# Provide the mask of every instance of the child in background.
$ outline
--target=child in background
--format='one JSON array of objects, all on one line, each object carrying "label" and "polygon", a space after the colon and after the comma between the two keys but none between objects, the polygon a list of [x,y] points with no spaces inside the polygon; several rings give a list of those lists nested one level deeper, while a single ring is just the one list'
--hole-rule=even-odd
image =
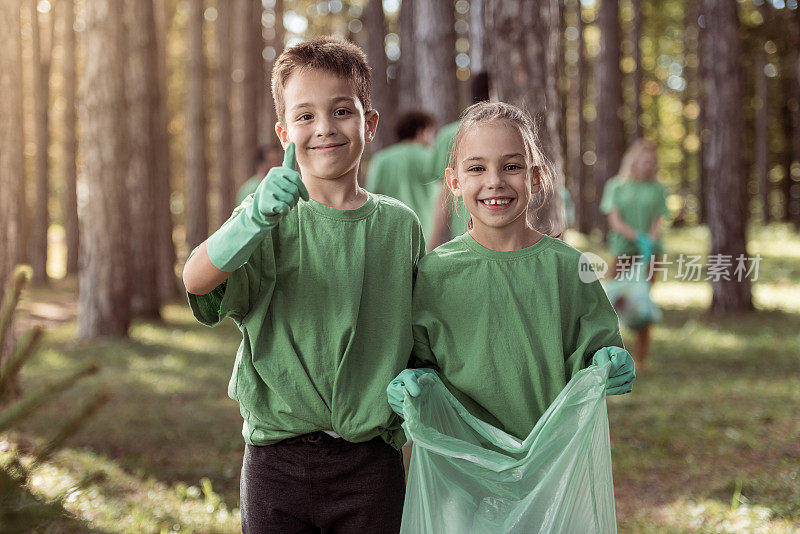
[{"label": "child in background", "polygon": [[[553,187],[544,157],[534,137],[532,122],[524,112],[510,104],[485,102],[471,106],[464,113],[446,173],[447,184],[455,196],[462,198],[470,217],[468,231],[429,253],[420,263],[414,291],[414,361],[416,365],[437,369],[444,384],[472,415],[522,440],[575,373],[591,364],[612,363],[606,394],[630,393],[635,375],[632,358],[623,347],[617,317],[596,277],[589,281],[579,275],[581,253],[558,239],[544,235],[529,225],[529,210],[540,207]],[[389,385],[387,392],[392,409],[402,415],[404,394],[419,395],[419,375],[432,369],[406,369]]]},{"label": "child in background", "polygon": [[255,191],[235,211],[231,218],[192,253],[183,274],[192,310],[199,321],[212,327],[230,315],[243,334],[227,393],[241,405],[245,450],[241,478],[241,511],[243,532],[398,532],[404,494],[404,474],[400,448],[406,440],[397,418],[384,401],[385,384],[406,366],[413,342],[411,328],[411,296],[416,263],[424,253],[422,230],[414,213],[395,199],[365,192],[357,183],[358,169],[365,143],[373,139],[379,114],[371,108],[369,68],[364,53],[355,45],[331,38],[316,38],[284,51],[275,62],[271,82],[278,120],[275,131],[286,150],[283,166],[272,168]]},{"label": "child in background", "polygon": [[[633,266],[632,257],[639,255],[646,266],[650,265],[652,254],[663,254],[663,246],[660,238],[663,221],[663,217],[669,214],[666,201],[668,189],[657,181],[657,163],[656,146],[651,140],[639,139],[633,143],[623,157],[618,175],[610,179],[606,184],[600,206],[601,213],[607,214],[609,228],[608,243],[610,251],[615,257],[612,267],[609,271],[610,276],[615,277],[621,275],[622,271]],[[636,359],[637,367],[640,371],[644,370],[650,346],[650,323],[638,330],[633,354]],[[645,276],[649,275],[649,268],[644,268]],[[622,257],[626,257],[628,261],[622,261]]]},{"label": "child in background", "polygon": [[398,199],[412,209],[418,216],[426,236],[430,233],[433,216],[433,196],[439,192],[425,172],[434,133],[434,119],[430,114],[420,111],[410,111],[399,117],[395,126],[397,143],[376,153],[370,160],[365,185],[369,191]]}]

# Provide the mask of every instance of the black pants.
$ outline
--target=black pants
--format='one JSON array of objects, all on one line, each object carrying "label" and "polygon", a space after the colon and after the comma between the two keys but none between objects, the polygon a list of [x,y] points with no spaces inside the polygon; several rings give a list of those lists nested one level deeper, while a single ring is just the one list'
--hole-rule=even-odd
[{"label": "black pants", "polygon": [[319,432],[315,432],[266,446],[246,445],[240,483],[242,531],[247,534],[319,533],[390,534],[399,532],[404,496],[404,473],[401,453],[379,438],[363,443],[354,443]]}]

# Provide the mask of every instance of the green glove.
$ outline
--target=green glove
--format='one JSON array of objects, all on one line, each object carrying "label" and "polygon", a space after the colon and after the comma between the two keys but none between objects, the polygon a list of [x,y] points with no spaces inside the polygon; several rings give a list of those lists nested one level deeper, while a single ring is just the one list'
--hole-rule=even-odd
[{"label": "green glove", "polygon": [[206,243],[209,259],[214,266],[225,272],[232,272],[246,263],[258,245],[272,228],[276,227],[281,219],[297,204],[299,197],[309,201],[309,194],[296,168],[295,145],[292,141],[287,147],[282,166],[272,168],[261,182],[253,195],[252,202],[244,204],[238,214],[227,221],[213,234],[208,239]]},{"label": "green glove", "polygon": [[654,241],[647,236],[646,234],[642,233],[638,233],[636,242],[640,253],[642,256],[644,261],[649,261],[650,257],[652,254],[654,246]]},{"label": "green glove", "polygon": [[428,373],[432,373],[437,374],[434,370],[426,368],[421,368],[417,369],[404,369],[395,379],[391,381],[387,388],[387,393],[388,401],[394,412],[402,417],[404,415],[403,408],[403,404],[406,391],[410,396],[415,397],[419,395],[421,391],[418,380],[421,375]]},{"label": "green glove", "polygon": [[632,391],[632,385],[635,379],[635,364],[630,354],[624,348],[613,347],[604,347],[596,351],[592,359],[592,365],[601,366],[611,362],[611,367],[606,387],[606,395],[618,395],[628,393]]}]

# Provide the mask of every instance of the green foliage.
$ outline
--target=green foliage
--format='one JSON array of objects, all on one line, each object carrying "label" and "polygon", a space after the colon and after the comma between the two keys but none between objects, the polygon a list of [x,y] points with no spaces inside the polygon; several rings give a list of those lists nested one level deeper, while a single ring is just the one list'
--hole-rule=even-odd
[{"label": "green foliage", "polygon": [[[58,525],[58,531],[71,525],[77,530],[86,530],[85,526],[69,514],[62,504],[68,492],[51,499],[46,499],[32,493],[27,486],[37,466],[45,462],[107,400],[107,395],[101,392],[90,397],[81,408],[58,427],[55,435],[36,450],[30,459],[23,460],[15,451],[0,458],[0,529],[4,532],[28,532],[44,528],[52,531]],[[0,417],[0,436],[12,429],[21,421],[30,419],[34,411],[54,400],[86,376],[97,373],[99,365],[88,361],[66,376],[51,381],[38,389],[19,398],[15,398],[17,380],[22,367],[34,353],[43,331],[35,327],[25,333],[8,355],[0,354],[0,397],[5,405]],[[13,319],[22,291],[30,279],[30,269],[18,268],[14,272],[4,293],[3,303],[0,307],[0,347],[9,346],[8,337],[13,330]],[[97,478],[93,476],[68,491]]]}]

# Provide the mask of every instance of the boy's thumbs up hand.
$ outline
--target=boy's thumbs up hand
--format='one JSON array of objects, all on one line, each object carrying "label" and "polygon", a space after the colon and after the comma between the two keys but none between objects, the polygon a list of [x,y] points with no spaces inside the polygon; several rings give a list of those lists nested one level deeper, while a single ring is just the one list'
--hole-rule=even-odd
[{"label": "boy's thumbs up hand", "polygon": [[259,185],[254,195],[254,205],[258,211],[257,215],[261,215],[267,222],[278,217],[286,215],[297,203],[299,198],[309,200],[309,194],[301,178],[300,174],[296,169],[295,145],[293,142],[288,145],[284,157],[283,165],[279,167],[273,167]]}]

